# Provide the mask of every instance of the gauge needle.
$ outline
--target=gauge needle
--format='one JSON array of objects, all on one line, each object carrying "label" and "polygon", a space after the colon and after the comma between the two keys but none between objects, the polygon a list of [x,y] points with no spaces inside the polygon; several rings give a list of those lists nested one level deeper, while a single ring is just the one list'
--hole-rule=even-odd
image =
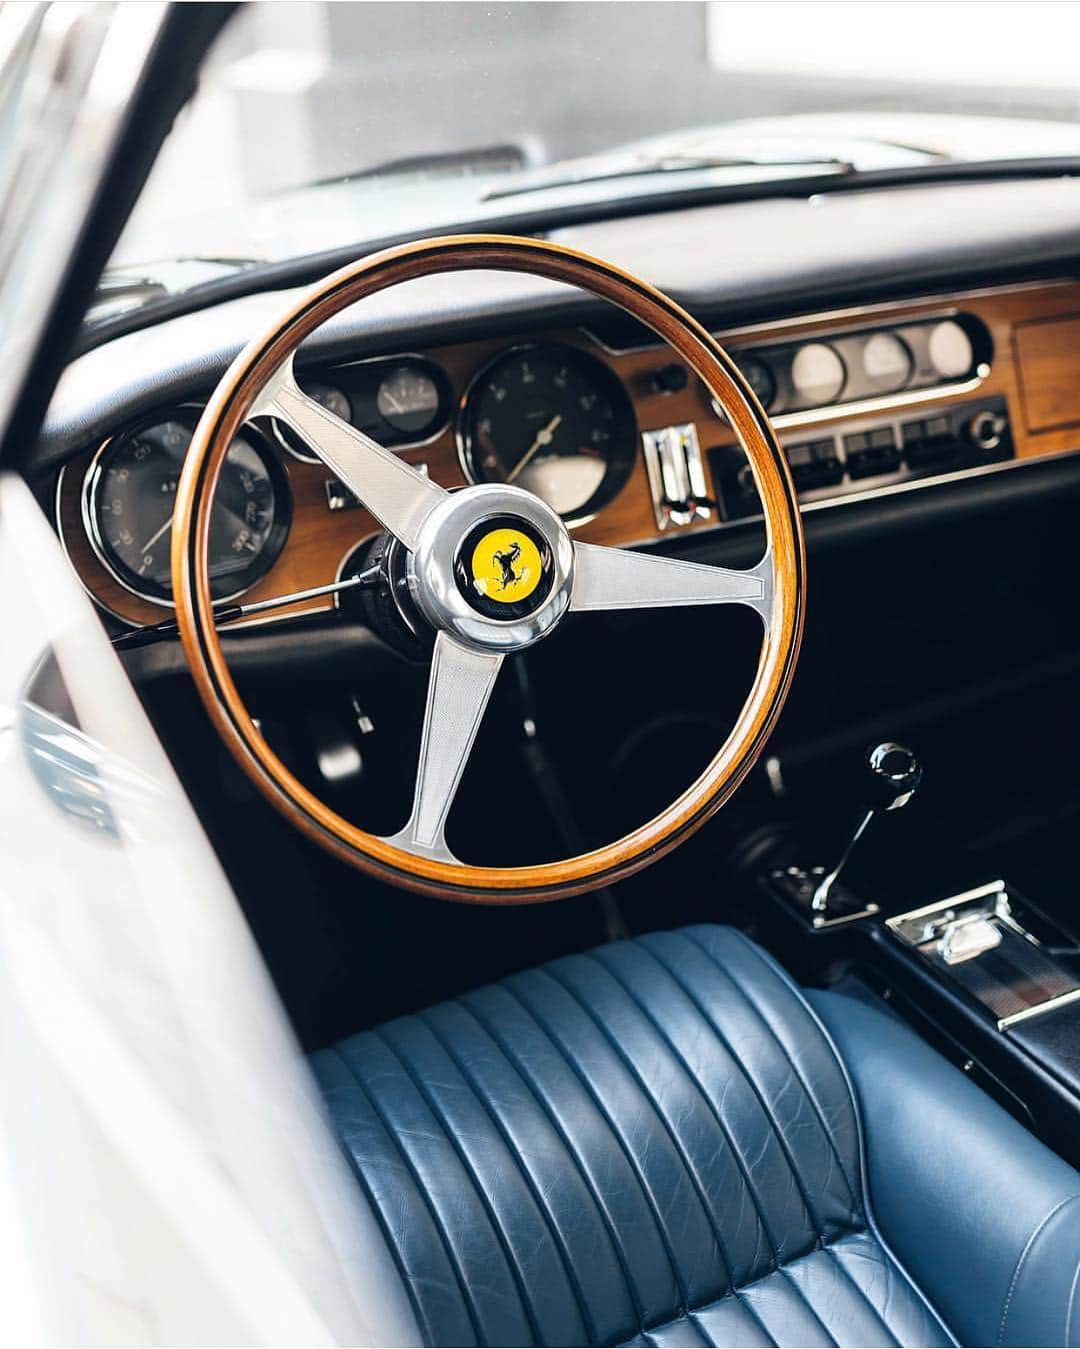
[{"label": "gauge needle", "polygon": [[153,546],[167,531],[173,523],[173,515],[171,514],[162,525],[141,548],[140,552],[144,554],[148,552]]},{"label": "gauge needle", "polygon": [[552,441],[555,433],[563,419],[561,414],[556,414],[547,425],[539,430],[532,444],[507,475],[505,481],[509,483],[513,480],[531,460],[539,450],[549,445]]}]

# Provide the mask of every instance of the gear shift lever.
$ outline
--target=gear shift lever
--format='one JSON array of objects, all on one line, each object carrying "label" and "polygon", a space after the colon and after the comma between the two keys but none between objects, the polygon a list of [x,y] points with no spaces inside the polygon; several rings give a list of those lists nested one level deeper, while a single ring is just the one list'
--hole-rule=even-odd
[{"label": "gear shift lever", "polygon": [[[877,912],[877,904],[859,902],[852,908],[852,897],[836,883],[862,835],[877,814],[900,809],[907,805],[921,782],[923,768],[912,751],[893,742],[884,742],[871,749],[865,758],[865,810],[838,861],[827,874],[821,866],[807,871],[798,867],[790,867],[773,873],[772,878],[788,896],[809,909],[814,927],[819,928],[845,922]],[[847,903],[840,903],[830,914],[830,901],[835,888]]]}]

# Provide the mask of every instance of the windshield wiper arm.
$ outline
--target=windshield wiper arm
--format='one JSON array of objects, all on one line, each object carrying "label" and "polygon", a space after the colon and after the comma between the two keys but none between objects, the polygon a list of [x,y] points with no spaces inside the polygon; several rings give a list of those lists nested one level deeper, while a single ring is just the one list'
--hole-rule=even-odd
[{"label": "windshield wiper arm", "polygon": [[629,177],[684,172],[733,169],[757,169],[772,170],[807,169],[811,174],[846,175],[858,172],[856,165],[841,157],[815,155],[767,157],[696,154],[692,152],[670,151],[652,155],[637,153],[590,157],[567,161],[517,175],[511,181],[489,189],[481,199],[487,201],[551,189]]}]

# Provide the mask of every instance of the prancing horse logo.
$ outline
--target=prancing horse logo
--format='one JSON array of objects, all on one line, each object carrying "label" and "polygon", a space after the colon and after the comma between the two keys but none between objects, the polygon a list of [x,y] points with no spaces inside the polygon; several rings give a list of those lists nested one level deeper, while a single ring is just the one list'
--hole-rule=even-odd
[{"label": "prancing horse logo", "polygon": [[508,616],[509,607],[518,605],[532,597],[543,583],[544,563],[540,548],[527,530],[496,525],[485,529],[474,544],[470,542],[467,566],[469,588],[472,593],[495,605],[496,617]]},{"label": "prancing horse logo", "polygon": [[521,544],[516,540],[505,550],[494,552],[493,559],[499,566],[501,570],[501,576],[499,580],[499,587],[504,590],[509,586],[523,579],[522,575],[514,570],[514,564],[521,555]]}]

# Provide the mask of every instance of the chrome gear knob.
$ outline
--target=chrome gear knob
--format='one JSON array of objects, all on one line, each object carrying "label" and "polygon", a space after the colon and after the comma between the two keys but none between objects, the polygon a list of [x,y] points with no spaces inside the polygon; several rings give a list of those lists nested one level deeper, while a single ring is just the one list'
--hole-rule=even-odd
[{"label": "chrome gear knob", "polygon": [[911,750],[895,742],[883,742],[869,750],[866,757],[867,775],[867,808],[874,811],[887,811],[900,809],[908,804],[921,783],[923,771],[920,761]]}]

